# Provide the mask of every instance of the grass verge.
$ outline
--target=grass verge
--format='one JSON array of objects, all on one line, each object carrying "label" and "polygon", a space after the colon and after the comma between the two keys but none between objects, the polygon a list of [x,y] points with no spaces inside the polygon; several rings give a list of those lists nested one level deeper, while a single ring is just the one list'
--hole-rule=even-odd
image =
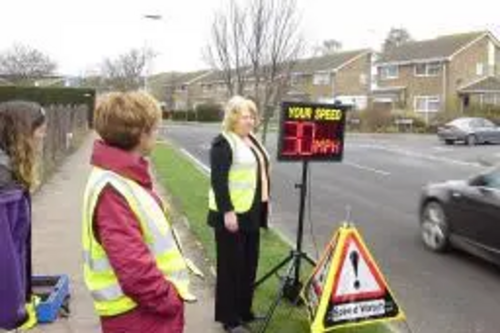
[{"label": "grass verge", "polygon": [[[207,226],[206,221],[209,181],[208,177],[202,172],[176,148],[168,144],[159,144],[153,153],[152,158],[159,181],[172,197],[177,210],[188,218],[191,230],[204,246],[208,258],[214,262],[215,258],[215,247],[212,229]],[[305,308],[290,306],[287,301],[282,301],[273,318],[267,332],[305,333],[310,331]],[[261,248],[261,255],[259,263],[259,277],[267,272],[288,255],[290,249],[273,230],[262,231]],[[257,289],[254,303],[256,312],[265,313],[275,297],[278,289],[279,280],[273,276]],[[379,333],[391,332],[382,325],[360,328],[342,329],[335,332]],[[304,276],[310,273],[310,267],[307,267]]]}]

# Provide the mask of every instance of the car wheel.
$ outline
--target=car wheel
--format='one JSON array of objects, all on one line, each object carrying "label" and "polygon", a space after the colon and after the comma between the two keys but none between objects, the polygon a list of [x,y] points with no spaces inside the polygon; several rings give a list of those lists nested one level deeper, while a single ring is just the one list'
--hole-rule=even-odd
[{"label": "car wheel", "polygon": [[421,217],[421,236],[424,243],[427,248],[435,252],[443,252],[448,249],[449,241],[449,232],[448,223],[442,205],[436,201],[431,201],[426,203],[422,210]]},{"label": "car wheel", "polygon": [[454,144],[454,140],[447,139],[446,141],[445,139],[445,144],[448,145],[453,145]]},{"label": "car wheel", "polygon": [[473,146],[477,144],[477,137],[475,135],[471,134],[469,134],[466,138],[466,144],[469,146]]}]

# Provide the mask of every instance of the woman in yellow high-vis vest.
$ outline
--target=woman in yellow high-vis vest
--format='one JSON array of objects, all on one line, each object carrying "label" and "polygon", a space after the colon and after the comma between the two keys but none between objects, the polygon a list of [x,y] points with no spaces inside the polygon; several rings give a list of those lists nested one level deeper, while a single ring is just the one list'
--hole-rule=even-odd
[{"label": "woman in yellow high-vis vest", "polygon": [[85,283],[93,299],[95,311],[100,316],[103,333],[182,333],[184,326],[184,301],[194,300],[194,296],[190,294],[187,265],[166,215],[162,201],[153,189],[153,184],[146,157],[151,151],[156,140],[156,132],[161,119],[161,111],[157,102],[148,94],[141,92],[111,93],[100,98],[95,111],[94,126],[100,137],[95,143],[91,159],[92,168],[84,195],[82,235]]},{"label": "woman in yellow high-vis vest", "polygon": [[259,255],[260,227],[266,228],[270,193],[269,157],[265,148],[252,134],[257,123],[258,115],[257,107],[253,101],[236,95],[226,104],[222,133],[213,140],[210,152],[211,178],[211,188],[209,192],[209,203],[208,224],[214,228],[217,252],[217,275],[215,309],[215,320],[223,324],[225,330],[229,332],[249,332],[243,325],[258,318],[252,311],[253,287],[256,276]]}]

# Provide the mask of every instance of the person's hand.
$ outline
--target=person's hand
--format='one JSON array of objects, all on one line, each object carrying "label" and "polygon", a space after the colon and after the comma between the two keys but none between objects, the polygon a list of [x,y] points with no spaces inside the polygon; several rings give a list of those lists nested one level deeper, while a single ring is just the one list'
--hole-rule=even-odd
[{"label": "person's hand", "polygon": [[184,316],[184,301],[180,296],[175,287],[171,284],[169,292],[168,292],[166,301],[168,304],[168,317],[173,318],[178,318],[182,316]]},{"label": "person's hand", "polygon": [[237,217],[234,211],[230,211],[232,212],[226,212],[224,215],[224,223],[227,230],[233,233],[237,232],[238,230],[238,224]]}]

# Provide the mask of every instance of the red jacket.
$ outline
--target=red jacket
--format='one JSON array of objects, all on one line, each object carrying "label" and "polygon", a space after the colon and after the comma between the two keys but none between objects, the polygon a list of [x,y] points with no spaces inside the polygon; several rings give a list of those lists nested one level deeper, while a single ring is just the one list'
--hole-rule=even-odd
[{"label": "red jacket", "polygon": [[[96,207],[94,222],[94,234],[105,250],[123,291],[138,304],[138,307],[127,313],[113,317],[101,317],[102,328],[104,333],[176,333],[183,331],[184,323],[184,305],[173,285],[166,280],[156,265],[155,260],[143,240],[138,221],[125,200],[118,192],[108,186],[102,192]],[[107,145],[101,141],[95,141],[91,164],[120,174],[135,181],[146,189],[160,202],[158,196],[154,191],[147,161],[142,157]]]}]

